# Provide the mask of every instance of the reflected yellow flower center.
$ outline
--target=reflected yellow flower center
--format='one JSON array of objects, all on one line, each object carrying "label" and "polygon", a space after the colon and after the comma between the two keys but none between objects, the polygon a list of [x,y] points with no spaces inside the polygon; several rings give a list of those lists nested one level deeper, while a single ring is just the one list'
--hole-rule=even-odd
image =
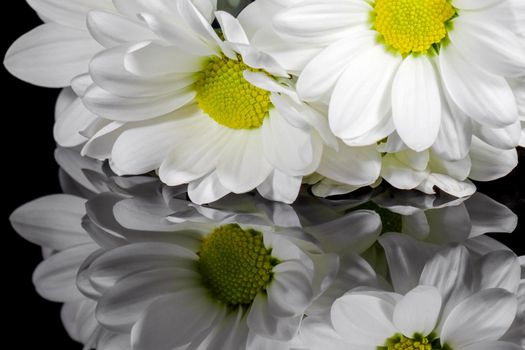
[{"label": "reflected yellow flower center", "polygon": [[218,227],[204,239],[199,254],[199,269],[204,283],[214,298],[230,307],[250,305],[258,293],[263,292],[271,281],[273,267],[278,264],[277,260],[270,255],[271,251],[264,246],[262,233],[251,229],[243,230],[238,224],[229,224]]}]

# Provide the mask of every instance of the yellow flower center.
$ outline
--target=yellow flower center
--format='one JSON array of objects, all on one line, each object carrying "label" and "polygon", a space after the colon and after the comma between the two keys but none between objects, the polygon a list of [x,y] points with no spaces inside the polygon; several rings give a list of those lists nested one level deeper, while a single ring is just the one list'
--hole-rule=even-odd
[{"label": "yellow flower center", "polygon": [[374,27],[381,35],[387,45],[395,49],[404,55],[412,53],[426,53],[433,45],[441,43],[447,36],[447,22],[456,15],[456,11],[448,0],[376,0],[374,7]]},{"label": "yellow flower center", "polygon": [[413,338],[408,338],[401,334],[397,334],[387,340],[385,346],[377,348],[380,350],[443,350],[441,349],[451,350],[447,345],[443,348],[439,345],[439,339],[432,340],[432,336],[426,337],[419,334],[415,334]]},{"label": "yellow flower center", "polygon": [[270,97],[270,92],[259,88],[248,82],[243,76],[243,71],[248,70],[254,72],[264,72],[264,71],[252,68],[243,63],[241,59],[237,61],[223,56],[210,58],[202,71],[200,77],[194,85],[197,93],[196,99],[200,108],[219,124],[234,129],[251,129],[260,127],[268,113],[271,106]]},{"label": "yellow flower center", "polygon": [[199,254],[199,270],[205,284],[214,298],[230,307],[250,305],[258,293],[265,290],[272,278],[272,269],[279,262],[270,255],[270,250],[264,246],[262,233],[251,229],[243,230],[238,224],[229,224],[218,227],[204,239]]}]

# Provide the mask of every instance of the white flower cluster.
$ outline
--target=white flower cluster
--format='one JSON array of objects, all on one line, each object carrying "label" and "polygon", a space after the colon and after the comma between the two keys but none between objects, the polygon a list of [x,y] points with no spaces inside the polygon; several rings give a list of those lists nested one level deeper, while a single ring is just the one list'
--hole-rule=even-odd
[{"label": "white flower cluster", "polygon": [[187,201],[187,186],[167,187],[152,176],[118,177],[103,163],[83,158],[73,150],[57,149],[56,158],[61,167],[61,182],[66,193],[40,198],[17,209],[11,216],[12,225],[20,235],[43,248],[44,260],[36,269],[33,278],[37,291],[46,299],[63,303],[62,320],[69,335],[89,349],[110,350],[283,350],[396,349],[437,350],[450,349],[517,350],[525,346],[525,260],[516,256],[510,249],[484,234],[490,232],[513,232],[518,219],[508,208],[479,193],[467,199],[425,195],[416,192],[376,191],[362,198],[329,201],[301,192],[294,206],[265,200],[258,194],[230,195],[209,205],[202,206]]},{"label": "white flower cluster", "polygon": [[[525,0],[206,0],[26,0],[45,23],[19,38],[8,50],[3,64],[13,75],[32,84],[63,89],[57,100],[54,132],[63,193],[40,198],[17,209],[11,216],[12,227],[25,239],[42,246],[44,260],[34,272],[34,285],[43,298],[62,303],[62,320],[69,335],[86,349],[117,350],[512,350],[525,348],[525,259],[485,233],[515,231],[517,217],[505,206],[477,192],[473,181],[490,181],[507,175],[518,163],[516,146],[525,146]],[[353,192],[342,199],[323,198]]]},{"label": "white flower cluster", "polygon": [[[525,78],[525,7],[522,0],[255,0],[235,16],[217,9],[217,0],[27,0],[46,23],[19,38],[7,52],[4,64],[13,75],[36,85],[64,88],[56,105],[55,139],[62,147],[82,146],[82,154],[98,159],[108,159],[115,174],[136,175],[156,171],[162,182],[172,186],[187,184],[190,200],[200,204],[212,202],[230,193],[245,193],[254,189],[267,199],[293,203],[303,182],[315,184],[314,194],[325,195],[350,192],[364,186],[375,186],[383,179],[398,189],[417,189],[430,195],[438,189],[458,197],[474,194],[475,187],[469,179],[486,182],[506,175],[517,165],[516,147],[523,138]],[[229,0],[218,4],[236,13],[247,3]]]}]

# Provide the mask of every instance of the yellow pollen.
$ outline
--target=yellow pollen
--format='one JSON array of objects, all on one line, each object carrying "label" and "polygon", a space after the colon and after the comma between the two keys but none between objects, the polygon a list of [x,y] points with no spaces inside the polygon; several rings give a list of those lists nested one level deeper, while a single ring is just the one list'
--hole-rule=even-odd
[{"label": "yellow pollen", "polygon": [[254,72],[264,72],[264,71],[252,68],[243,63],[241,59],[237,61],[224,56],[212,58],[208,61],[199,78],[194,85],[197,93],[196,99],[200,108],[219,124],[234,129],[251,129],[260,127],[268,113],[271,106],[270,97],[270,92],[256,87],[243,78],[243,71],[248,70]]},{"label": "yellow pollen", "polygon": [[264,246],[262,233],[251,229],[243,230],[238,224],[227,224],[217,228],[208,236],[203,241],[199,254],[199,269],[204,283],[214,298],[230,307],[250,305],[258,293],[264,291],[272,278],[272,269],[279,262],[270,255],[270,251]]},{"label": "yellow pollen", "polygon": [[456,15],[456,10],[451,5],[448,0],[376,0],[374,7],[374,27],[381,35],[387,45],[395,49],[404,55],[412,53],[425,53],[435,44],[439,44],[447,35],[446,22]]},{"label": "yellow pollen", "polygon": [[378,349],[391,350],[433,350],[432,345],[428,338],[420,335],[415,335],[414,338],[408,338],[403,335],[395,335],[387,340],[386,346],[382,347],[378,347]]}]

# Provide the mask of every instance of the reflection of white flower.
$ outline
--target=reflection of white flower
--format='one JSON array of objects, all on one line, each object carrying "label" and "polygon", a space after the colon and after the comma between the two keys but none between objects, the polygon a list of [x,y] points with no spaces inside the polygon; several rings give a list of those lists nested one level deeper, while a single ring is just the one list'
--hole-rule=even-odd
[{"label": "reflection of white flower", "polygon": [[[223,40],[210,25],[214,18],[213,7],[204,0],[193,4],[188,0],[150,3],[130,1],[129,5],[120,7],[118,14],[96,11],[90,13],[88,20],[92,34],[107,48],[90,62],[90,76],[92,82],[83,95],[83,101],[90,110],[111,121],[86,144],[83,153],[98,158],[109,158],[112,168],[119,174],[139,174],[157,169],[161,180],[169,185],[189,183],[188,194],[197,203],[211,202],[231,192],[241,193],[256,189],[267,198],[291,203],[297,195],[303,176],[314,172],[320,163],[324,145],[337,147],[334,136],[329,131],[326,117],[319,111],[299,100],[294,89],[294,82],[277,61],[253,45],[239,22],[228,13],[216,12]],[[379,176],[379,166],[363,168],[359,177],[347,180],[360,187],[372,183]],[[354,166],[359,169],[361,163],[374,162],[379,165],[379,158],[374,148],[367,147],[354,150],[358,161]],[[129,36],[113,38],[115,32],[134,32]]]},{"label": "reflection of white flower", "polygon": [[162,242],[149,239],[146,231],[143,237],[145,242],[124,245],[108,251],[95,259],[83,274],[102,295],[98,303],[97,318],[108,329],[123,332],[131,332],[131,339],[134,349],[168,349],[206,346],[215,349],[232,349],[255,348],[262,345],[274,346],[291,341],[296,334],[306,309],[328,286],[337,266],[336,256],[324,255],[313,245],[299,239],[293,239],[260,226],[232,224],[214,225],[194,223],[190,228],[165,235]]},{"label": "reflection of white flower", "polygon": [[324,349],[328,343],[331,349],[420,349],[426,350],[441,349],[481,349],[506,350],[521,349],[518,345],[500,340],[511,325],[516,315],[518,305],[516,295],[520,281],[520,267],[517,258],[509,251],[499,251],[491,253],[478,260],[476,267],[471,265],[474,261],[463,247],[447,248],[437,254],[424,268],[418,285],[410,290],[401,293],[361,289],[353,290],[337,300],[332,307],[330,320],[325,322],[317,318],[307,319],[303,327],[302,335],[311,350]]},{"label": "reflection of white flower", "polygon": [[[396,131],[407,146],[417,152],[431,147],[441,157],[450,161],[464,158],[468,152],[472,135],[482,136],[489,129],[520,129],[516,100],[506,78],[521,76],[525,70],[525,44],[518,34],[523,32],[523,7],[519,1],[510,0],[498,1],[445,0],[433,1],[392,0],[358,1],[334,0],[321,3],[309,0],[288,1],[290,6],[278,12],[273,21],[274,28],[287,41],[301,44],[318,51],[303,69],[298,81],[298,90],[301,97],[308,101],[322,100],[330,103],[329,120],[332,131],[349,145],[360,146],[377,142]],[[296,55],[288,54],[288,60],[294,60]]]},{"label": "reflection of white flower", "polygon": [[82,219],[85,214],[85,199],[69,195],[52,195],[32,201],[17,209],[10,217],[11,222],[16,231],[27,240],[42,246],[45,259],[36,269],[33,276],[33,281],[37,290],[42,297],[52,301],[64,303],[61,313],[62,321],[71,338],[86,345],[87,348],[112,349],[125,350],[130,349],[128,335],[121,335],[101,329],[95,317],[96,302],[82,294],[77,290],[76,280],[79,269],[86,258],[100,248],[82,228]]}]

